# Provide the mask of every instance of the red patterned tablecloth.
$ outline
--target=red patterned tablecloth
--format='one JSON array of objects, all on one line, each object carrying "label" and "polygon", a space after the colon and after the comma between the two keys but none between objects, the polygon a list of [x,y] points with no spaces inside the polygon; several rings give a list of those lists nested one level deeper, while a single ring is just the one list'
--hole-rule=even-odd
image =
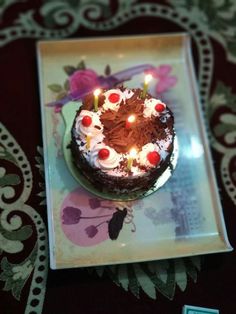
[{"label": "red patterned tablecloth", "polygon": [[53,271],[48,268],[48,244],[42,145],[39,93],[36,54],[36,41],[40,39],[73,38],[143,34],[153,34],[187,32],[191,36],[195,69],[198,77],[199,94],[206,120],[209,126],[209,140],[230,244],[235,247],[236,205],[236,91],[234,75],[236,71],[236,7],[233,1],[194,1],[180,0],[158,1],[124,1],[120,0],[74,1],[26,1],[2,0],[0,4],[0,61],[1,77],[0,100],[0,226],[0,305],[1,313],[88,313],[180,313],[184,304],[189,304],[218,308],[221,314],[230,314],[236,311],[234,291],[236,281],[235,252],[163,261],[155,263],[155,276],[151,275],[148,263]]}]

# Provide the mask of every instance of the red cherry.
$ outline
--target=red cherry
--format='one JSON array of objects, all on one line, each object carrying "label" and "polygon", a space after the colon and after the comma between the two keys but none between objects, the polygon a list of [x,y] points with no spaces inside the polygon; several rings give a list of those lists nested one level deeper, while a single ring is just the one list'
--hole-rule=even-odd
[{"label": "red cherry", "polygon": [[111,93],[108,98],[108,100],[112,103],[117,103],[119,101],[120,97],[120,95],[116,93]]},{"label": "red cherry", "polygon": [[161,158],[160,157],[159,153],[155,151],[151,151],[153,152],[150,152],[147,154],[147,158],[150,163],[155,166],[158,164],[159,164]]},{"label": "red cherry", "polygon": [[161,112],[165,110],[166,107],[165,104],[161,103],[157,103],[159,104],[156,104],[155,109],[157,112]]},{"label": "red cherry", "polygon": [[82,122],[83,126],[87,127],[91,125],[92,121],[92,118],[89,116],[87,115],[82,118]]},{"label": "red cherry", "polygon": [[110,154],[110,151],[108,149],[104,148],[102,149],[100,149],[98,153],[98,155],[99,159],[104,160],[108,158]]}]

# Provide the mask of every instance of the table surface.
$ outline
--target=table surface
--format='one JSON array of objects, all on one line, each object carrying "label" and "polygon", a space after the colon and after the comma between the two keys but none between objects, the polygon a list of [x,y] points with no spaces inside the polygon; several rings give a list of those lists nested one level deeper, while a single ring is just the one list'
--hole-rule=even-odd
[{"label": "table surface", "polygon": [[185,304],[219,309],[221,314],[230,314],[235,312],[236,255],[234,251],[225,253],[197,256],[190,258],[171,259],[149,263],[145,263],[51,271],[49,267],[46,196],[45,191],[38,74],[36,55],[36,41],[41,40],[72,38],[99,37],[144,34],[170,34],[178,32],[187,32],[191,37],[195,71],[197,72],[199,93],[204,115],[209,128],[209,141],[225,222],[230,243],[235,248],[236,204],[236,93],[234,74],[236,70],[236,41],[235,37],[236,25],[236,5],[226,1],[190,1],[185,0],[153,1],[113,1],[109,0],[85,1],[11,1],[1,1],[0,8],[0,67],[2,76],[0,94],[0,259],[0,285],[1,313],[108,313],[112,312],[147,313],[180,313]]}]

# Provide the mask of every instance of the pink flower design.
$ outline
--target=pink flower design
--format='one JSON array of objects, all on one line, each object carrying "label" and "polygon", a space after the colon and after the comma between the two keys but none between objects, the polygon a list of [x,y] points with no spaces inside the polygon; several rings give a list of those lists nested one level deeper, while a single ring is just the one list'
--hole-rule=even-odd
[{"label": "pink flower design", "polygon": [[89,91],[92,89],[93,89],[99,85],[98,77],[96,72],[90,69],[85,69],[87,70],[78,70],[73,73],[69,78],[69,82],[70,90],[71,93],[77,92],[81,92],[81,93]]},{"label": "pink flower design", "polygon": [[172,87],[174,87],[177,82],[177,77],[175,76],[171,76],[170,73],[172,70],[172,66],[170,65],[162,65],[158,67],[150,72],[154,78],[158,79],[158,82],[155,87],[157,94],[160,94],[165,92]]},{"label": "pink flower design", "polygon": [[63,209],[63,213],[62,217],[63,219],[63,223],[67,225],[73,224],[77,224],[80,220],[81,218],[81,212],[82,214],[81,209],[70,206],[68,206]]},{"label": "pink flower design", "polygon": [[85,227],[85,232],[86,232],[89,238],[91,238],[95,237],[98,232],[98,230],[97,226],[91,225],[89,226],[86,228]]}]

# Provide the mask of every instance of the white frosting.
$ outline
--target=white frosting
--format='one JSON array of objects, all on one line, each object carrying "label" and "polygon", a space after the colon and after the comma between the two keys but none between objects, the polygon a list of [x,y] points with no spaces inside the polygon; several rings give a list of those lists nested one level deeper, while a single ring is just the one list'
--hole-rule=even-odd
[{"label": "white frosting", "polygon": [[[86,110],[82,110],[77,118],[76,122],[75,127],[76,132],[81,136],[85,136],[86,137],[88,135],[92,137],[90,138],[93,138],[99,134],[101,134],[103,131],[103,126],[100,120],[99,115],[95,112],[90,111]],[[91,117],[92,121],[91,125],[87,126],[85,126],[82,124],[82,120],[84,116],[88,116]]]},{"label": "white frosting", "polygon": [[[121,154],[119,154],[112,148],[108,146],[100,144],[97,144],[92,148],[90,156],[90,163],[97,168],[99,168],[104,170],[108,170],[116,168],[118,166],[121,159]],[[102,149],[104,148],[109,150],[109,154],[108,158],[104,159],[105,160],[99,159],[99,158],[98,154],[101,148]]]},{"label": "white frosting", "polygon": [[123,93],[126,99],[130,99],[134,94],[134,92],[133,91],[129,89],[125,89],[125,91]]},{"label": "white frosting", "polygon": [[161,100],[153,98],[149,98],[151,99],[145,99],[144,104],[145,107],[143,113],[144,117],[148,118],[149,117],[154,116],[158,116],[161,114],[155,110],[155,106],[160,103],[163,104],[163,102]]},{"label": "white frosting", "polygon": [[163,150],[167,151],[169,146],[172,141],[173,135],[169,134],[167,134],[166,138],[158,141],[158,145],[161,150]]},{"label": "white frosting", "polygon": [[[158,141],[157,145],[159,146],[161,158],[164,160],[167,157],[168,153],[168,149],[173,139],[173,135],[171,134],[167,134],[166,138]],[[165,130],[166,132],[168,131],[166,130]]]},{"label": "white frosting", "polygon": [[[122,100],[125,101],[125,97],[123,93],[118,89],[111,89],[107,91],[103,94],[105,97],[105,102],[104,100],[103,110],[107,110],[110,109],[116,111],[118,111],[120,104]],[[118,101],[114,103],[109,101],[109,96],[114,93],[117,94],[120,96]]]},{"label": "white frosting", "polygon": [[160,155],[160,152],[159,147],[155,144],[151,143],[147,143],[149,144],[144,145],[138,155],[138,160],[141,165],[149,167],[154,167],[157,166],[152,164],[148,161],[147,157],[148,153],[155,151],[159,153]]}]

